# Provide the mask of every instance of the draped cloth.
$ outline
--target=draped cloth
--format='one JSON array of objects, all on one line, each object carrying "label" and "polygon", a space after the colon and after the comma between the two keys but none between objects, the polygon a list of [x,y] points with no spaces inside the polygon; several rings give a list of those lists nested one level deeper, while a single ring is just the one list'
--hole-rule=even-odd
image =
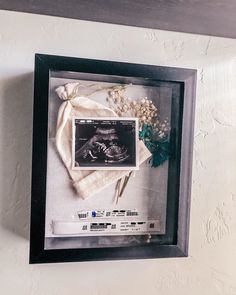
[{"label": "draped cloth", "polygon": [[[72,121],[73,117],[117,117],[117,114],[113,110],[86,97],[82,96],[78,96],[79,83],[70,83],[56,88],[56,92],[63,101],[59,109],[57,121],[56,136],[56,146],[60,156],[69,174],[73,184],[73,186],[78,196],[85,199],[97,193],[116,181],[130,173],[130,171],[124,170],[72,170]],[[138,143],[139,157],[139,164],[141,164],[151,156],[149,151],[140,139]]]}]

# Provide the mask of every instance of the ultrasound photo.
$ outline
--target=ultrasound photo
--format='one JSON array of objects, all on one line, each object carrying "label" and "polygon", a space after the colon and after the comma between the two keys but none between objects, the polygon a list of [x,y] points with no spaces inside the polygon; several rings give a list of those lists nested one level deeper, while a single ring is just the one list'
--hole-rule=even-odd
[{"label": "ultrasound photo", "polygon": [[118,118],[75,118],[73,121],[73,154],[74,158],[73,165],[73,169],[90,170],[104,169],[105,170],[134,170],[138,169],[137,152],[137,148],[138,124],[136,119],[132,118],[116,119]]}]

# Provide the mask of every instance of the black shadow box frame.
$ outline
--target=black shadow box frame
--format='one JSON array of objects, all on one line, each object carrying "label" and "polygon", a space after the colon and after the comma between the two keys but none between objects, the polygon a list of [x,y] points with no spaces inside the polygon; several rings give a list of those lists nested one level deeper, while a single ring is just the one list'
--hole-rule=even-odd
[{"label": "black shadow box frame", "polygon": [[[196,79],[197,70],[188,69],[116,62],[37,54],[35,58],[34,110],[33,131],[32,183],[31,220],[30,247],[30,263],[41,263],[110,260],[135,259],[178,257],[186,257],[188,253],[190,207],[192,162],[195,103]],[[46,190],[47,168],[48,109],[48,95],[50,71],[58,71],[88,73],[124,77],[131,77],[135,80],[140,78],[164,83],[172,81],[172,98],[173,110],[171,114],[172,120],[175,116],[177,111],[179,115],[178,128],[171,131],[170,142],[172,146],[168,172],[168,183],[166,217],[166,233],[160,236],[157,242],[133,247],[117,247],[44,250],[45,226]],[[176,97],[180,98],[177,103]]]}]

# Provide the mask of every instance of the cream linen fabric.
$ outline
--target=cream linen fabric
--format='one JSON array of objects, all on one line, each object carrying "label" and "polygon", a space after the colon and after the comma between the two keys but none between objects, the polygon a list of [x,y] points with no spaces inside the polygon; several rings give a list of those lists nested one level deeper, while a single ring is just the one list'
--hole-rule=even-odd
[{"label": "cream linen fabric", "polygon": [[[97,193],[109,185],[115,182],[126,175],[128,175],[130,171],[125,170],[72,170],[72,117],[114,117],[118,115],[112,110],[86,97],[76,96],[79,88],[79,83],[70,83],[56,88],[56,92],[60,98],[64,101],[60,107],[58,114],[56,137],[56,145],[61,158],[65,165],[72,180],[73,185],[79,197],[85,199]],[[152,155],[150,153],[142,141],[139,141],[139,163],[142,163]]]}]

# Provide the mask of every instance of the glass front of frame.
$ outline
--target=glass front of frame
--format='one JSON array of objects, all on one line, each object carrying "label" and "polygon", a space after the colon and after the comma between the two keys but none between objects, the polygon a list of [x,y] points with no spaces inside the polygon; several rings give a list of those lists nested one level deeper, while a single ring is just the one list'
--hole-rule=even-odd
[{"label": "glass front of frame", "polygon": [[[155,243],[160,244],[173,244],[176,237],[176,227],[178,200],[178,180],[179,166],[176,152],[181,144],[181,128],[182,124],[180,83],[174,82],[165,82],[149,79],[51,70],[49,80],[48,107],[48,139],[45,234],[44,250],[58,249],[122,247],[136,246]],[[62,118],[70,106],[71,110],[66,122],[71,129],[66,131],[71,146],[64,145],[64,139],[60,132]],[[82,108],[86,105],[76,105],[75,100],[91,101],[93,112],[87,112]],[[140,139],[144,145],[146,156],[140,161]],[[104,110],[97,112],[96,106],[103,106]],[[99,176],[91,179],[92,172]],[[90,181],[82,182],[89,175]],[[101,174],[104,182],[101,186]],[[74,106],[76,110],[73,115]]]}]

